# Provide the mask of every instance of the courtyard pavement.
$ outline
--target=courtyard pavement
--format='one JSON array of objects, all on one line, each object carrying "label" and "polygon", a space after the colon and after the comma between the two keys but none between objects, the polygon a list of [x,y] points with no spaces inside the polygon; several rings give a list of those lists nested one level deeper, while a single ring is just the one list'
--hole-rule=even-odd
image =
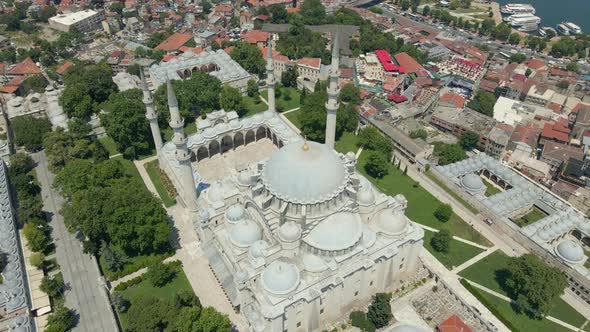
[{"label": "courtyard pavement", "polygon": [[118,327],[107,296],[104,280],[100,274],[97,262],[93,256],[83,252],[82,244],[77,234],[70,233],[66,228],[59,212],[65,200],[51,187],[55,176],[47,169],[47,157],[43,151],[33,154],[33,158],[38,164],[36,169],[43,199],[43,209],[46,213],[52,229],[52,235],[56,249],[56,257],[66,286],[65,297],[65,306],[75,311],[78,318],[78,323],[71,331],[76,332],[98,332],[103,331],[108,332],[119,331]]}]

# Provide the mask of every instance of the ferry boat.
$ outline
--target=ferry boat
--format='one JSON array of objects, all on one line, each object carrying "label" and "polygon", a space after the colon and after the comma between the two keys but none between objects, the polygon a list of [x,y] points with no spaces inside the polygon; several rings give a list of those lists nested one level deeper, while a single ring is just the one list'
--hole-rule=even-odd
[{"label": "ferry boat", "polygon": [[526,13],[535,14],[535,9],[532,5],[528,4],[506,4],[505,6],[501,6],[500,10],[502,14],[508,15],[515,14]]},{"label": "ferry boat", "polygon": [[544,26],[546,27],[541,27],[538,32],[541,37],[545,37],[547,35],[547,31],[552,30],[556,35],[556,33],[555,29],[551,28],[552,27],[548,27]]},{"label": "ferry boat", "polygon": [[581,28],[577,25],[571,22],[562,22],[565,26],[569,30],[570,34],[579,34],[582,32]]},{"label": "ferry boat", "polygon": [[519,27],[525,25],[536,24],[536,25],[540,24],[541,20],[540,17],[529,14],[521,14],[519,15],[512,15],[510,18],[509,23],[514,27]]},{"label": "ferry boat", "polygon": [[516,29],[519,31],[522,32],[529,32],[536,31],[538,28],[538,24],[533,23],[531,24],[524,24]]},{"label": "ferry boat", "polygon": [[570,35],[570,31],[565,24],[561,23],[556,26],[556,31],[563,35]]}]

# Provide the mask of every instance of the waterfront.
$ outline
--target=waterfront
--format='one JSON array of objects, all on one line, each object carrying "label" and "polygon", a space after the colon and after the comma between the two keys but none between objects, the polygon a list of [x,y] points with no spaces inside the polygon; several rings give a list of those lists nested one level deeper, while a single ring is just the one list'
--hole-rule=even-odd
[{"label": "waterfront", "polygon": [[504,5],[508,3],[529,3],[535,7],[537,16],[541,17],[541,22],[540,26],[548,26],[554,28],[563,21],[570,21],[580,26],[585,33],[590,33],[590,5],[589,0],[533,0],[535,1],[517,0],[510,1],[504,0],[496,0],[500,5]]}]

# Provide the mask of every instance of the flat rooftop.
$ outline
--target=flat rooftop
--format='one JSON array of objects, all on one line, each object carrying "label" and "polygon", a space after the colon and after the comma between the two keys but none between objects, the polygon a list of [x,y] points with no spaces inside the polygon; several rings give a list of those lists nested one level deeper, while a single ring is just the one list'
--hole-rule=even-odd
[{"label": "flat rooftop", "polygon": [[97,12],[93,10],[86,10],[82,11],[65,14],[60,14],[49,19],[49,20],[59,24],[68,25],[72,25],[78,22],[93,16],[97,14]]}]

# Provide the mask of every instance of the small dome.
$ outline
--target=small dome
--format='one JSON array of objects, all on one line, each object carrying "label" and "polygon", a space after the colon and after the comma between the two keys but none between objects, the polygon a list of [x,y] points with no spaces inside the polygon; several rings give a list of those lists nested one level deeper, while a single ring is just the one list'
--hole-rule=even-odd
[{"label": "small dome", "polygon": [[279,236],[282,241],[288,242],[292,242],[297,241],[300,237],[301,233],[300,228],[295,222],[290,221],[285,223],[279,228]]},{"label": "small dome", "polygon": [[298,286],[300,282],[300,277],[298,268],[293,264],[292,264],[277,260],[271,263],[262,273],[262,283],[264,288],[269,292],[278,295],[285,295],[295,290]]},{"label": "small dome", "polygon": [[211,128],[207,128],[203,131],[202,135],[206,138],[212,138],[216,136],[216,132],[215,129]]},{"label": "small dome", "polygon": [[260,258],[265,256],[265,252],[268,247],[269,246],[267,242],[263,240],[260,240],[253,243],[249,250],[249,253],[252,258]]},{"label": "small dome", "polygon": [[209,187],[206,193],[207,200],[211,203],[217,202],[221,202],[224,200],[224,196],[222,192],[221,183],[220,183],[215,182],[211,187]]},{"label": "small dome", "polygon": [[385,209],[376,214],[376,221],[375,225],[384,233],[396,236],[404,233],[408,225],[407,219],[402,213],[396,212],[391,209]]},{"label": "small dome", "polygon": [[401,323],[398,323],[388,330],[388,332],[424,332],[424,329],[421,328],[413,325]]},{"label": "small dome", "polygon": [[229,125],[232,129],[236,129],[240,127],[241,125],[240,121],[238,119],[234,119],[229,122]]},{"label": "small dome", "polygon": [[375,202],[375,195],[371,185],[367,180],[363,180],[361,186],[357,195],[357,200],[359,204],[364,205],[369,205]]},{"label": "small dome", "polygon": [[347,153],[346,156],[349,160],[353,161],[356,160],[356,154],[353,152],[351,151]]},{"label": "small dome", "polygon": [[558,257],[569,263],[574,264],[582,263],[586,258],[584,252],[582,248],[578,243],[568,239],[569,240],[564,240],[559,243],[556,248],[555,251]]},{"label": "small dome", "polygon": [[480,176],[477,175],[473,173],[468,173],[470,174],[466,174],[461,180],[461,183],[464,187],[470,191],[474,192],[481,191],[485,186]]},{"label": "small dome", "polygon": [[210,216],[209,212],[207,211],[209,210],[203,209],[205,210],[201,210],[199,215],[201,220],[204,221],[205,221],[209,220]]},{"label": "small dome", "polygon": [[303,240],[312,247],[322,250],[329,251],[336,251],[348,249],[358,243],[362,236],[362,223],[359,215],[348,212],[338,212],[329,216],[318,224]]},{"label": "small dome", "polygon": [[246,219],[242,219],[235,224],[231,226],[230,235],[230,239],[234,245],[242,248],[251,246],[255,242],[262,239],[262,233],[260,227],[254,221]]},{"label": "small dome", "polygon": [[233,222],[234,223],[242,219],[244,216],[245,211],[242,205],[238,204],[234,204],[228,208],[225,214],[226,217],[229,222]]},{"label": "small dome", "polygon": [[252,183],[251,176],[249,172],[247,171],[243,171],[238,174],[238,183],[243,186],[250,186]]},{"label": "small dome", "polygon": [[328,266],[324,260],[318,256],[311,254],[304,254],[302,258],[303,265],[305,270],[307,271],[316,273],[321,272],[329,268],[328,267]]}]

